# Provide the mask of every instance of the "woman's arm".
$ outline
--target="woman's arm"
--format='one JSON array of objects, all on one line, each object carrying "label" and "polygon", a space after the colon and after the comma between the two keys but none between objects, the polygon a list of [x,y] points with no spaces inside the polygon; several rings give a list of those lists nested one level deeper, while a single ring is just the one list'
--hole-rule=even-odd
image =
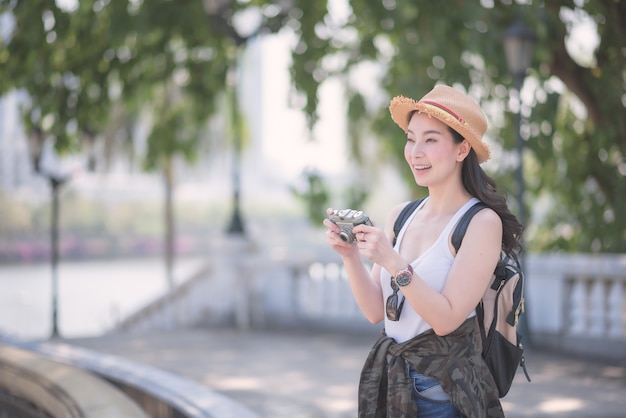
[{"label": "woman's arm", "polygon": [[[380,282],[381,267],[376,263],[372,266],[371,271],[368,271],[361,258],[360,248],[362,244],[359,234],[365,233],[366,240],[375,239],[383,241],[388,252],[395,253],[391,245],[391,241],[393,233],[393,223],[403,205],[400,205],[392,211],[387,227],[384,232],[375,226],[368,226],[366,232],[361,228],[365,225],[356,226],[353,232],[357,235],[357,243],[349,244],[341,240],[338,235],[339,229],[335,224],[326,219],[323,224],[327,227],[327,242],[342,258],[349,281],[353,295],[360,309],[369,322],[378,323],[384,319],[384,304]],[[328,209],[330,214],[332,210]]]},{"label": "woman's arm", "polygon": [[[400,289],[415,311],[429,324],[438,335],[446,335],[458,328],[480,301],[491,279],[500,255],[502,238],[502,221],[492,209],[484,209],[475,215],[469,225],[463,240],[463,244],[456,255],[443,290],[440,293],[433,289],[415,273],[410,284]],[[358,244],[362,255],[386,269],[393,275],[407,267],[408,262],[391,247],[389,238],[379,234],[375,228],[359,225],[354,232],[366,232],[366,241]],[[377,273],[379,277],[381,267],[378,267]],[[393,218],[392,226],[399,209]],[[391,236],[394,231],[391,226]]]},{"label": "woman's arm", "polygon": [[[401,289],[407,300],[419,315],[430,324],[437,335],[445,335],[457,329],[479,302],[490,282],[501,252],[502,232],[502,222],[498,215],[491,209],[484,209],[476,214],[469,225],[460,248],[456,255],[444,287],[441,293],[434,290],[415,273],[411,283]],[[389,265],[393,274],[406,267],[398,264]]]}]

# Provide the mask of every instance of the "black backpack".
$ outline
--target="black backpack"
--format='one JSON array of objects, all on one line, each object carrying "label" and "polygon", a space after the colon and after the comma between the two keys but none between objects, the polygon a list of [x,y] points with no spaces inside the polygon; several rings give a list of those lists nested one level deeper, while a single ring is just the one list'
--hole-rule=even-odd
[{"label": "black backpack", "polygon": [[[509,391],[517,369],[521,366],[529,383],[530,378],[526,369],[521,338],[517,330],[517,326],[520,315],[524,312],[524,278],[519,261],[514,254],[507,254],[503,251],[494,273],[492,283],[483,296],[476,309],[482,344],[482,355],[492,375],[497,386],[500,398],[504,397]],[[488,206],[481,202],[477,202],[462,216],[453,232],[451,240],[456,251],[458,251],[468,226],[474,215]],[[398,234],[403,225],[411,214],[425,198],[421,198],[410,202],[403,208],[394,224],[394,246]]]}]

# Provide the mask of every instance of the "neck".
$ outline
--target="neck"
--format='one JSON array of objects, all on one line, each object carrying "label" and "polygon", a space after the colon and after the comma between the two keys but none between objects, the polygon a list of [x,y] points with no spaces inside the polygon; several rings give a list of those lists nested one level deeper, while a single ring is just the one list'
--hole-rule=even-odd
[{"label": "neck", "polygon": [[441,189],[435,188],[429,188],[429,204],[431,212],[435,214],[447,214],[454,213],[472,197],[460,184],[459,187]]}]

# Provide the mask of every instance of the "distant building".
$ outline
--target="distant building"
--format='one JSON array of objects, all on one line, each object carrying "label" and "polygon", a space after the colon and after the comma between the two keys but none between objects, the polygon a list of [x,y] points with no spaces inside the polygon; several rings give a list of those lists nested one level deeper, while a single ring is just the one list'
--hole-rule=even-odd
[{"label": "distant building", "polygon": [[10,193],[29,184],[33,181],[32,169],[29,154],[26,137],[20,123],[19,106],[20,93],[16,92],[11,92],[0,99],[0,188],[6,192]]},{"label": "distant building", "polygon": [[[23,96],[21,93],[13,91],[0,98],[0,190],[9,193],[25,186],[33,181],[32,171],[26,137],[20,123],[19,102]],[[0,37],[6,42],[14,26],[14,20],[10,13],[0,14]]]}]

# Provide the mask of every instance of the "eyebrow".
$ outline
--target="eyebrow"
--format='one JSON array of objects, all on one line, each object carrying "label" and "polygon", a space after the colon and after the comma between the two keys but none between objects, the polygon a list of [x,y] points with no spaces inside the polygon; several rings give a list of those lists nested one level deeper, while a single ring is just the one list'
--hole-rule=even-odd
[{"label": "eyebrow", "polygon": [[[436,130],[428,130],[423,132],[424,135],[429,134],[435,134],[442,135],[444,134],[440,131]],[[414,135],[416,134],[411,130],[409,128],[407,131],[407,134],[410,133]]]}]

